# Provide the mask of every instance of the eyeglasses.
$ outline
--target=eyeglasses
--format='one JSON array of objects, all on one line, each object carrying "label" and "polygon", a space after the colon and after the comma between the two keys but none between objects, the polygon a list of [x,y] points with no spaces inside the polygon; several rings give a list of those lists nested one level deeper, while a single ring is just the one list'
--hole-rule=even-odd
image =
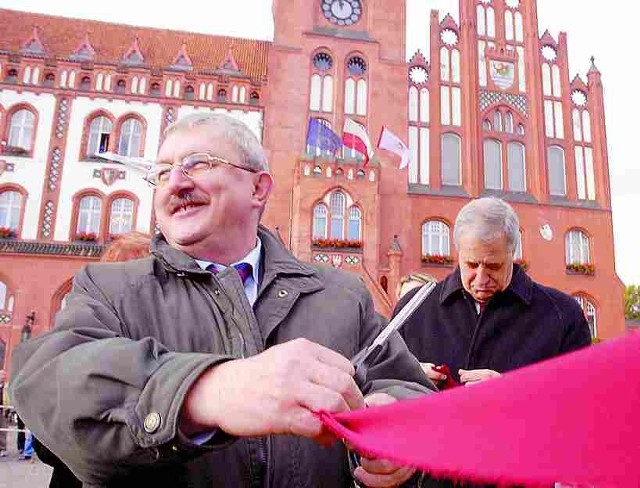
[{"label": "eyeglasses", "polygon": [[169,180],[171,171],[175,168],[180,168],[183,175],[191,179],[195,179],[207,173],[219,165],[227,165],[250,172],[255,173],[259,170],[242,166],[219,157],[213,156],[207,153],[194,153],[183,158],[180,164],[160,163],[155,164],[149,171],[144,178],[147,183],[154,187],[163,187]]}]

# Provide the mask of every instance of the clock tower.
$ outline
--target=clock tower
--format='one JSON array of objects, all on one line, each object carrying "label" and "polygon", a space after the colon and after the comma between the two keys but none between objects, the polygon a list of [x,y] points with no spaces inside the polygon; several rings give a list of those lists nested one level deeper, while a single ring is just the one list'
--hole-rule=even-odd
[{"label": "clock tower", "polygon": [[[327,221],[338,227],[338,217],[344,222],[344,232],[333,232],[345,240],[367,243],[353,256],[336,256],[338,260],[349,257],[361,269],[353,269],[363,275],[377,276],[378,263],[387,261],[386,254],[393,236],[380,236],[380,198],[406,190],[400,178],[384,177],[386,172],[397,171],[388,154],[377,155],[365,167],[363,155],[355,150],[331,152],[308,146],[309,127],[326,127],[342,138],[344,124],[348,119],[361,125],[374,145],[383,125],[399,135],[407,132],[406,110],[407,102],[407,67],[405,59],[406,0],[273,0],[274,40],[269,57],[269,95],[266,99],[264,140],[277,186],[263,219],[266,225],[279,228],[282,239],[298,257],[311,261],[335,258],[325,253],[319,254],[314,244],[321,237],[334,237],[328,223],[326,232],[311,228],[315,210],[319,222],[326,202]],[[345,207],[340,217],[330,210],[333,201],[334,209]],[[350,216],[352,234],[348,240]]]}]

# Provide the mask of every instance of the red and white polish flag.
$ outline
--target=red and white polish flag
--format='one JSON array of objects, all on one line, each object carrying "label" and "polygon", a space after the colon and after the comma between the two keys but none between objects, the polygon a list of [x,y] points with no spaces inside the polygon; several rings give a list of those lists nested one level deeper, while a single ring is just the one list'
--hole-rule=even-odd
[{"label": "red and white polish flag", "polygon": [[364,155],[364,165],[367,164],[373,155],[373,147],[371,143],[366,130],[365,127],[351,119],[347,118],[345,120],[343,132],[343,143],[345,147],[354,149]]}]

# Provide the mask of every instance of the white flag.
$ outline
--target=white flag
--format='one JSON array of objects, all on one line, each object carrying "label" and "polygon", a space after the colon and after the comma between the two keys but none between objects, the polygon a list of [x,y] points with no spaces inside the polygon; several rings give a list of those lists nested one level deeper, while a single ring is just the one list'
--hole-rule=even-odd
[{"label": "white flag", "polygon": [[383,126],[381,134],[378,143],[378,148],[385,149],[396,154],[402,158],[398,169],[401,169],[407,167],[410,161],[410,153],[409,149],[399,137]]}]

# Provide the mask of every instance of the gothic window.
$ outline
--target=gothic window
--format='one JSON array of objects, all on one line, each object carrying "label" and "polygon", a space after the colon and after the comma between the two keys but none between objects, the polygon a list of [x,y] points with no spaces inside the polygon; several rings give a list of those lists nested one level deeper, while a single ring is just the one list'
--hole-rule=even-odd
[{"label": "gothic window", "polygon": [[345,234],[344,230],[346,201],[344,193],[340,191],[334,191],[330,197],[330,237],[334,239],[345,239]]},{"label": "gothic window", "polygon": [[576,108],[572,113],[574,140],[576,141],[575,150],[576,178],[578,198],[582,200],[596,200],[595,178],[593,158],[593,150],[591,146],[591,132],[589,111],[585,110],[580,110]]},{"label": "gothic window", "polygon": [[549,194],[556,196],[566,196],[566,176],[564,150],[558,146],[552,146],[547,149],[548,178],[549,188]]},{"label": "gothic window", "polygon": [[15,69],[11,69],[7,71],[7,75],[4,82],[14,84],[17,82],[18,75],[18,71]]},{"label": "gothic window", "polygon": [[566,264],[586,264],[590,263],[590,245],[589,238],[583,231],[574,229],[569,231],[566,236]]},{"label": "gothic window", "polygon": [[131,92],[132,94],[136,94],[138,90],[138,78],[134,76],[131,81]]},{"label": "gothic window", "polygon": [[260,98],[258,92],[255,92],[255,91],[250,94],[250,105],[258,105],[260,101]]},{"label": "gothic window", "polygon": [[[555,63],[550,66],[547,62],[542,64],[543,93],[545,97],[544,101],[545,135],[550,138],[564,139],[563,110],[561,96],[561,89],[560,72],[559,68]],[[554,49],[550,46],[544,46],[552,50]]]},{"label": "gothic window", "polygon": [[75,88],[75,83],[76,75],[75,71],[71,71],[69,72],[68,83],[68,87],[71,88]]},{"label": "gothic window", "polygon": [[315,54],[312,60],[312,68],[311,87],[309,105],[310,110],[316,111],[329,112],[333,112],[333,85],[334,81],[333,72],[333,58],[328,52],[320,52]]},{"label": "gothic window", "polygon": [[461,185],[461,138],[455,134],[447,133],[449,134],[443,134],[441,140],[441,152],[442,162],[441,167],[442,185]]},{"label": "gothic window", "polygon": [[313,65],[316,70],[320,72],[325,72],[331,70],[333,66],[333,59],[328,53],[324,52],[320,52],[315,55],[313,59]]},{"label": "gothic window", "polygon": [[119,79],[116,84],[116,88],[115,92],[120,94],[124,94],[126,90],[126,81],[123,79]]},{"label": "gothic window", "polygon": [[422,226],[422,256],[432,255],[449,256],[450,254],[450,230],[448,225],[441,221],[437,220],[432,220],[425,222]]},{"label": "gothic window", "polygon": [[185,87],[184,94],[184,98],[187,100],[194,100],[195,98],[195,91],[192,85],[188,85]]},{"label": "gothic window", "polygon": [[22,194],[16,191],[9,190],[0,192],[0,228],[9,229],[16,236],[19,227],[21,215],[23,199]]},{"label": "gothic window", "polygon": [[217,93],[217,101],[220,103],[226,103],[227,99],[227,91],[224,89],[219,89]]},{"label": "gothic window", "polygon": [[153,97],[159,97],[160,95],[160,85],[158,82],[154,82],[153,84],[152,82],[150,94]]},{"label": "gothic window", "polygon": [[99,235],[100,229],[102,206],[102,201],[100,197],[89,195],[82,198],[79,203],[78,210],[78,214],[76,232],[76,236],[80,234],[92,234],[96,237]]},{"label": "gothic window", "polygon": [[526,174],[525,151],[525,147],[521,143],[513,142],[508,143],[507,158],[507,166],[508,174],[509,190],[513,192],[526,192]]},{"label": "gothic window", "polygon": [[327,223],[327,219],[328,211],[326,205],[321,203],[314,206],[313,219],[313,229],[312,233],[313,239],[326,239],[328,234]]},{"label": "gothic window", "polygon": [[55,74],[50,72],[46,74],[43,86],[48,88],[52,88],[54,87],[55,79]]},{"label": "gothic window", "polygon": [[454,46],[457,42],[457,34],[450,30],[448,30],[454,37],[452,42],[452,46],[443,46],[440,51],[440,71],[442,83],[441,90],[441,119],[442,125],[446,125],[461,126],[461,98],[460,75],[460,53]]},{"label": "gothic window", "polygon": [[131,199],[125,198],[118,198],[113,200],[111,204],[109,218],[109,234],[111,237],[131,231],[133,223],[134,203]]},{"label": "gothic window", "polygon": [[121,131],[118,146],[118,154],[126,156],[132,156],[137,157],[141,156],[142,123],[138,120],[134,118],[127,118],[121,126]]},{"label": "gothic window", "polygon": [[493,7],[489,6],[485,7],[483,4],[478,4],[476,8],[477,10],[477,25],[478,35],[482,37],[495,38],[495,12]]},{"label": "gothic window", "polygon": [[87,152],[87,156],[95,155],[99,153],[109,151],[109,142],[112,130],[112,123],[106,116],[98,116],[93,119],[89,127],[89,134]]},{"label": "gothic window", "polygon": [[20,109],[13,113],[10,118],[8,140],[8,146],[15,148],[20,148],[28,152],[32,150],[33,141],[34,137],[35,119],[34,113],[27,109]]},{"label": "gothic window", "polygon": [[233,85],[232,88],[232,99],[231,97],[232,103],[237,103],[238,101],[238,87],[235,85]]},{"label": "gothic window", "polygon": [[346,64],[345,97],[344,112],[347,115],[353,115],[366,116],[367,112],[368,92],[368,87],[366,78],[367,74],[367,65],[363,58],[359,56],[351,56],[348,60]]},{"label": "gothic window", "polygon": [[352,206],[349,210],[348,220],[347,239],[353,241],[361,241],[361,213],[359,208]]},{"label": "gothic window", "polygon": [[0,312],[11,313],[13,310],[14,300],[13,296],[7,286],[4,282],[0,281]]},{"label": "gothic window", "polygon": [[582,309],[590,328],[592,338],[598,338],[597,323],[597,313],[595,305],[586,297],[582,295],[574,295],[574,298],[578,303]]},{"label": "gothic window", "polygon": [[484,160],[485,182],[485,188],[488,189],[502,190],[502,146],[500,142],[492,139],[488,139],[484,141]]},{"label": "gothic window", "polygon": [[[165,95],[166,97],[170,97],[172,93],[173,88],[173,84],[172,80],[168,79],[170,80],[166,80],[165,85]],[[226,91],[225,93],[225,99],[226,97]]]},{"label": "gothic window", "polygon": [[147,81],[145,77],[141,77],[139,81],[139,84],[137,93],[142,95],[146,94],[146,87]]}]

